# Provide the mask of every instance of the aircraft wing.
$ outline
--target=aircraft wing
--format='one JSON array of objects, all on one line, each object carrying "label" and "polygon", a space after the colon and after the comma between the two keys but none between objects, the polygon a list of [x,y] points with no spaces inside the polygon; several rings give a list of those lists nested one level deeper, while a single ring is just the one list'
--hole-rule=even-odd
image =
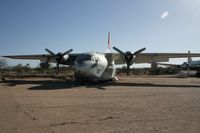
[{"label": "aircraft wing", "polygon": [[[56,63],[56,61],[55,57],[49,54],[39,54],[37,55],[16,55],[2,56],[3,57],[12,59],[16,59],[31,60],[41,60],[39,61],[44,62],[48,60],[49,60],[49,63]],[[68,65],[74,65],[74,62],[78,55],[79,54],[69,54],[69,58],[67,62],[63,63],[63,64]]]},{"label": "aircraft wing", "polygon": [[159,65],[171,67],[180,67],[180,65],[174,64],[161,63],[156,63]]},{"label": "aircraft wing", "polygon": [[32,60],[44,60],[48,58],[50,58],[53,62],[53,57],[51,55],[47,54],[42,54],[38,55],[16,55],[2,56],[3,57],[13,59],[17,59]]},{"label": "aircraft wing", "polygon": [[[168,62],[170,58],[187,58],[188,56],[191,57],[200,57],[200,53],[141,53],[137,55],[136,58],[135,62],[136,64],[140,63],[144,63],[161,62]],[[112,55],[108,55],[111,56],[114,61],[115,59],[115,64],[119,65],[120,64],[124,64],[125,62],[124,56],[122,54],[116,53],[107,53]]]}]

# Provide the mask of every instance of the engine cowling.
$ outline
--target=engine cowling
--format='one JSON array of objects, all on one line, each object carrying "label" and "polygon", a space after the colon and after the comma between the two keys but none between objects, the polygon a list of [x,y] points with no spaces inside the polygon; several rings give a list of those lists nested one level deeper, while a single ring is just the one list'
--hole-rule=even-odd
[{"label": "engine cowling", "polygon": [[124,56],[126,63],[127,64],[132,65],[134,63],[136,56],[134,56],[130,51],[126,51],[128,52],[125,52],[125,56]]},{"label": "engine cowling", "polygon": [[69,59],[69,55],[67,55],[69,54],[65,55],[62,57],[62,61],[67,61]]}]

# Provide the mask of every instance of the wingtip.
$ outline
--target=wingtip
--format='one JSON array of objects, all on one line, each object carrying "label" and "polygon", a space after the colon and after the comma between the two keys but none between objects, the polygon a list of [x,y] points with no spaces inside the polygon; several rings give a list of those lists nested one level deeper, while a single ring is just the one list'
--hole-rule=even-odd
[{"label": "wingtip", "polygon": [[12,59],[12,56],[0,56],[1,57],[5,58],[9,58]]},{"label": "wingtip", "polygon": [[0,56],[1,57],[8,58],[10,56]]}]

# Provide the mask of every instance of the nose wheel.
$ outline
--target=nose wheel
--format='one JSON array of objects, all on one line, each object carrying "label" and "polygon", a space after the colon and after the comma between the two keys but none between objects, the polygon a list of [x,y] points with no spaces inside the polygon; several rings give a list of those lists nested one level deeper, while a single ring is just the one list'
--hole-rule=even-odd
[{"label": "nose wheel", "polygon": [[113,82],[117,82],[119,80],[115,75],[112,79]]}]

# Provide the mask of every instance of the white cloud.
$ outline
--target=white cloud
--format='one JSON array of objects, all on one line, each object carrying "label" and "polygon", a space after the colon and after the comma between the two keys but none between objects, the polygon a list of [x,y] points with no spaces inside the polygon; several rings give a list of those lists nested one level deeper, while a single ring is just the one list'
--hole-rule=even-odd
[{"label": "white cloud", "polygon": [[166,11],[161,15],[161,19],[164,19],[169,16],[169,15],[168,11]]}]

